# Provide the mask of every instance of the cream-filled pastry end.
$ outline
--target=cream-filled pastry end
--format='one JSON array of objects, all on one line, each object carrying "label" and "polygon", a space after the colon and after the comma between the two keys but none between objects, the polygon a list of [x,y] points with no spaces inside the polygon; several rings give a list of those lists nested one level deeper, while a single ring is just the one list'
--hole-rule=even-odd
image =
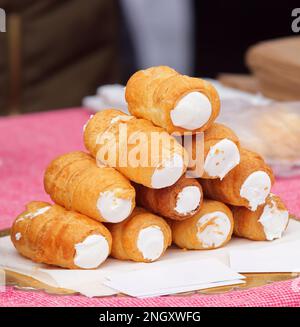
[{"label": "cream-filled pastry end", "polygon": [[216,249],[226,244],[231,238],[233,230],[233,219],[231,210],[224,204],[218,201],[216,201],[205,199],[202,204],[200,211],[191,217],[184,220],[169,222],[172,230],[172,238],[174,243],[181,248],[185,249],[200,250]]},{"label": "cream-filled pastry end", "polygon": [[240,163],[233,169],[227,173],[222,180],[218,178],[205,178],[201,179],[201,184],[203,188],[205,196],[212,199],[235,206],[242,206],[248,208],[253,211],[257,209],[259,205],[264,204],[266,199],[270,192],[271,187],[274,181],[274,178],[272,170],[264,161],[260,155],[244,148],[239,148],[240,154]]},{"label": "cream-filled pastry end", "polygon": [[167,187],[172,185],[180,178],[184,171],[184,167],[185,167],[183,159],[180,155],[175,153],[171,158],[172,159],[165,160],[160,166],[155,169],[151,179],[151,182],[152,188],[158,188],[156,189]]},{"label": "cream-filled pastry end", "polygon": [[101,263],[105,261],[109,254],[109,246],[108,242],[104,236],[100,235],[89,235],[84,241],[75,245],[75,251],[74,264],[79,267],[85,269],[92,269],[98,267]]},{"label": "cream-filled pastry end", "polygon": [[[156,126],[147,120],[127,115],[118,110],[112,109],[108,109],[97,113],[87,125],[84,135],[85,146],[99,163],[103,162],[108,166],[116,169],[125,177],[129,180],[143,185],[150,188],[161,188],[169,186],[175,183],[187,168],[186,150],[170,134],[166,133],[163,129]],[[122,126],[122,132],[118,127]],[[137,141],[142,144],[137,145]]]},{"label": "cream-filled pastry end", "polygon": [[246,238],[257,241],[271,241],[275,239],[281,238],[288,225],[289,219],[289,214],[287,209],[282,200],[274,194],[270,193],[264,204],[260,205],[254,212],[245,207],[239,206],[235,206],[231,207],[234,219],[234,233],[236,236]]},{"label": "cream-filled pastry end", "polygon": [[160,228],[160,227],[154,225],[145,228],[140,231],[138,235],[137,243],[137,247],[141,253],[144,259],[147,260],[153,261],[157,259],[161,256],[164,251],[164,235]]},{"label": "cream-filled pastry end", "polygon": [[[25,257],[30,259],[35,262],[47,264],[70,269],[91,269],[96,268],[109,256],[112,241],[110,232],[103,224],[92,219],[75,211],[70,211],[56,204],[52,205],[46,202],[32,201],[26,205],[25,210],[17,217],[12,226],[11,231],[11,240],[18,252]],[[36,215],[36,213],[43,211],[43,214]],[[29,218],[35,215],[34,219]]]},{"label": "cream-filled pastry end", "polygon": [[203,216],[198,220],[197,227],[197,237],[200,243],[202,244],[203,248],[216,248],[221,246],[225,242],[229,235],[231,231],[231,221],[225,213],[220,211],[209,213]]},{"label": "cream-filled pastry end", "polygon": [[107,224],[112,236],[113,241],[112,244],[111,257],[122,260],[132,260],[138,262],[151,262],[160,258],[171,243],[171,232],[170,227],[164,219],[151,213],[140,207],[136,207],[129,218],[117,224]]},{"label": "cream-filled pastry end", "polygon": [[201,184],[195,179],[182,175],[178,181],[171,186],[159,189],[149,188],[139,184],[134,185],[136,192],[136,199],[137,205],[142,207],[162,217],[168,218],[172,220],[184,220],[195,214],[200,210],[203,200],[203,194]]},{"label": "cream-filled pastry end", "polygon": [[219,114],[220,108],[220,99],[217,91],[211,83],[202,79],[180,74],[173,69],[167,66],[157,66],[141,70],[132,75],[127,83],[125,95],[129,112],[136,117],[147,119],[156,125],[163,128],[169,133],[177,132],[182,135],[187,131],[193,131],[202,132],[208,129]]},{"label": "cream-filled pastry end", "polygon": [[269,176],[266,172],[262,171],[256,171],[249,175],[244,182],[241,187],[240,192],[240,196],[248,200],[249,204],[249,208],[253,211],[255,211],[259,205],[263,204],[270,192],[271,186],[271,180]]},{"label": "cream-filled pastry end", "polygon": [[289,214],[287,210],[283,210],[279,208],[278,207],[275,201],[271,200],[271,203],[265,205],[263,212],[258,221],[262,224],[267,241],[268,240],[273,240],[281,237],[287,226],[289,218]]},{"label": "cream-filled pastry end", "polygon": [[206,124],[209,120],[211,116],[212,112],[212,106],[207,96],[200,92],[190,92],[179,100],[174,109],[170,111],[170,115],[172,123],[176,126],[189,130],[193,130],[201,127]]},{"label": "cream-filled pastry end", "polygon": [[177,196],[175,210],[177,213],[185,215],[188,214],[192,213],[194,211],[199,207],[201,200],[202,195],[200,190],[199,187],[195,186],[186,186],[181,190]]},{"label": "cream-filled pastry end", "polygon": [[46,191],[54,202],[63,206],[67,209],[78,212],[99,221],[106,222],[118,222],[128,217],[132,210],[135,204],[135,190],[127,179],[115,169],[105,166],[101,166],[96,163],[93,157],[81,151],[76,151],[58,157],[52,161],[46,170],[44,178],[44,185]]},{"label": "cream-filled pastry end", "polygon": [[236,144],[232,141],[228,139],[224,139],[214,144],[216,145],[211,146],[209,151],[205,159],[204,166],[204,170],[208,176],[212,177],[216,177],[222,179],[226,176],[229,171],[239,164],[240,160],[240,155],[239,150]]},{"label": "cream-filled pastry end", "polygon": [[116,196],[115,191],[106,191],[100,193],[97,203],[97,207],[102,217],[108,222],[113,223],[117,223],[122,221],[127,218],[130,214],[133,208],[133,204],[131,199],[124,199]]}]

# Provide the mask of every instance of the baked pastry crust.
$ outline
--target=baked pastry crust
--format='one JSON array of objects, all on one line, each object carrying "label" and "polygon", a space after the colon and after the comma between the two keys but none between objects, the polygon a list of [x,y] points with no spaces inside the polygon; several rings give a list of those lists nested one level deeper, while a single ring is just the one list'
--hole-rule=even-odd
[{"label": "baked pastry crust", "polygon": [[183,97],[189,93],[197,91],[205,95],[210,101],[212,108],[212,112],[208,121],[201,127],[192,131],[195,132],[200,132],[208,129],[218,115],[220,110],[220,100],[217,92],[213,86],[208,82],[199,78],[190,77],[179,73],[167,66],[158,66],[138,71],[130,77],[127,83],[125,95],[129,111],[132,115],[152,121],[156,125],[164,128],[170,133],[176,132],[182,134],[186,131],[190,130],[174,125],[171,120],[170,113],[181,99]]},{"label": "baked pastry crust", "polygon": [[81,214],[72,211],[68,211],[58,205],[54,205],[44,202],[33,201],[26,205],[26,210],[19,215],[14,222],[11,229],[11,239],[15,247],[19,253],[35,262],[48,264],[73,269],[82,269],[82,267],[77,266],[74,261],[76,250],[75,246],[85,240],[88,236],[95,235],[99,235],[104,236],[109,246],[108,255],[110,251],[112,242],[111,235],[107,228],[102,224]]}]

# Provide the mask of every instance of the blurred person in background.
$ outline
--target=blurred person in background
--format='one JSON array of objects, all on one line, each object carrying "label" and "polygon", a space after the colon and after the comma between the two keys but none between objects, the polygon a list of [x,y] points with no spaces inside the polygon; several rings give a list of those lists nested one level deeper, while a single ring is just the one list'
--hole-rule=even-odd
[{"label": "blurred person in background", "polygon": [[279,3],[272,3],[272,9],[269,2],[257,1],[246,2],[242,1],[164,0],[91,0],[87,1],[71,0],[0,0],[0,7],[7,12],[7,32],[0,35],[0,114],[47,110],[80,105],[83,97],[95,93],[97,87],[102,84],[119,83],[125,84],[129,76],[136,70],[155,65],[169,65],[182,73],[205,77],[216,77],[219,72],[248,73],[243,58],[247,48],[258,41],[293,34],[291,27],[291,12],[297,1],[291,0]]},{"label": "blurred person in background", "polygon": [[134,48],[136,55],[136,64],[139,69],[159,65],[168,65],[185,74],[194,74],[194,4],[193,0],[167,0],[163,1],[159,0],[121,0],[122,7],[128,25],[128,29],[132,39]]}]

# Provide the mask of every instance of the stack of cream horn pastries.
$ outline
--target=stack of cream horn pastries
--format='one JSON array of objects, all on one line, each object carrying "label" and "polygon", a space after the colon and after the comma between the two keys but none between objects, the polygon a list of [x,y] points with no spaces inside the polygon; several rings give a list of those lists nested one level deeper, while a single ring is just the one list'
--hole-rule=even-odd
[{"label": "stack of cream horn pastries", "polygon": [[[153,262],[162,256],[171,244],[185,250],[212,250],[223,246],[230,241],[232,235],[258,241],[274,240],[281,237],[288,224],[289,214],[281,199],[270,192],[274,179],[272,171],[260,155],[241,147],[238,137],[230,128],[215,122],[220,110],[220,99],[214,87],[208,81],[183,75],[166,66],[159,66],[136,72],[129,80],[126,86],[126,99],[131,116],[116,109],[107,109],[92,116],[84,127],[84,142],[87,152],[70,152],[55,158],[46,169],[44,177],[44,189],[51,197],[53,204],[36,201],[28,203],[25,210],[14,221],[11,231],[12,242],[20,254],[34,261],[72,269],[95,269],[110,256],[116,259],[140,262]],[[200,166],[201,174],[186,174],[194,166]],[[200,150],[197,146],[197,135],[203,135]],[[189,141],[182,145],[185,134],[189,134]]]}]

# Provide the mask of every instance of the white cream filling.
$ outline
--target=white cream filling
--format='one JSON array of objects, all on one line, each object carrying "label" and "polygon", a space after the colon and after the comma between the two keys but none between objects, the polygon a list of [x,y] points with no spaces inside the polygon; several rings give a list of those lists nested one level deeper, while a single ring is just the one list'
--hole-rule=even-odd
[{"label": "white cream filling", "polygon": [[158,167],[155,169],[151,179],[151,183],[152,187],[153,188],[157,189],[167,187],[173,185],[181,176],[183,172],[184,166],[183,157],[178,154],[174,154],[172,158],[162,163],[162,167]]},{"label": "white cream filling", "polygon": [[15,238],[18,242],[20,240],[22,236],[20,232],[19,232],[15,234]]},{"label": "white cream filling", "polygon": [[223,139],[214,145],[210,147],[210,149],[206,157],[204,165],[204,169],[207,174],[211,177],[218,177],[222,180],[226,175],[229,171],[239,164],[240,160],[240,155],[238,147],[235,143],[228,139]]},{"label": "white cream filling", "polygon": [[125,115],[119,115],[111,119],[111,124],[113,124],[117,122],[126,122],[134,118],[133,116]]},{"label": "white cream filling", "polygon": [[46,206],[38,209],[34,212],[30,212],[26,214],[18,219],[17,220],[16,222],[18,222],[24,219],[32,219],[42,214],[43,214],[48,211],[51,207],[52,206]]},{"label": "white cream filling", "polygon": [[81,268],[90,269],[98,267],[101,263],[105,261],[109,254],[109,245],[105,237],[101,235],[90,235],[82,242],[75,245],[75,251],[76,251],[74,259],[74,264]]},{"label": "white cream filling", "polygon": [[83,126],[83,131],[84,133],[87,126],[90,121],[94,116],[95,115],[90,115],[89,119],[87,121]]},{"label": "white cream filling", "polygon": [[240,192],[240,196],[248,200],[249,204],[249,208],[253,211],[255,211],[259,205],[263,204],[270,192],[271,186],[271,181],[269,176],[266,172],[262,171],[256,171],[248,176],[242,185]]},{"label": "white cream filling", "polygon": [[201,193],[198,187],[196,186],[185,186],[177,196],[176,202],[176,206],[174,209],[177,213],[185,215],[190,213],[197,209],[201,200]]},{"label": "white cream filling", "polygon": [[189,130],[193,130],[201,127],[208,122],[211,116],[212,112],[212,108],[211,104],[209,100],[205,95],[200,92],[191,92],[186,95],[182,97],[173,110],[171,110],[170,115],[172,122],[175,126],[178,126]]},{"label": "white cream filling", "polygon": [[283,233],[286,228],[288,221],[289,215],[287,210],[281,210],[279,209],[274,201],[271,201],[271,205],[267,204],[264,208],[263,212],[258,221],[263,225],[264,232],[266,236],[266,239],[270,241],[281,237]]},{"label": "white cream filling", "polygon": [[231,228],[231,223],[229,217],[225,213],[220,211],[209,213],[204,215],[198,220],[197,225],[198,230],[197,234],[197,238],[204,248],[208,248],[212,247],[215,248],[220,246],[224,243],[228,236],[230,232]]},{"label": "white cream filling", "polygon": [[127,218],[130,215],[132,207],[132,200],[116,197],[114,191],[106,191],[101,193],[100,193],[99,197],[97,201],[97,207],[101,215],[107,222],[116,223],[120,222]]},{"label": "white cream filling", "polygon": [[159,258],[163,252],[164,250],[164,235],[160,228],[160,227],[153,225],[154,226],[147,227],[141,230],[138,235],[137,242],[137,247],[140,252],[141,252],[144,259],[153,261]]}]

